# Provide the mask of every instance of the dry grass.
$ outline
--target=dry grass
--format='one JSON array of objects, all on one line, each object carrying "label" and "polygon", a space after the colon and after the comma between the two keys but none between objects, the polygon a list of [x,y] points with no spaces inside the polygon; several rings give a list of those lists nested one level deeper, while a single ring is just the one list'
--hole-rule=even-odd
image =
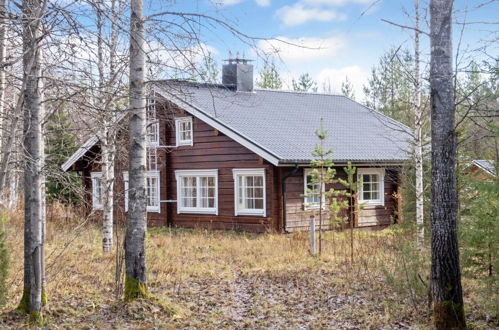
[{"label": "dry grass", "polygon": [[[259,328],[263,327],[282,328],[406,328],[426,328],[430,319],[424,301],[416,299],[402,286],[398,291],[386,283],[386,271],[403,270],[396,247],[400,238],[391,230],[355,233],[355,259],[352,265],[349,260],[349,239],[347,233],[327,233],[321,258],[310,257],[307,234],[279,235],[275,234],[257,235],[230,232],[157,228],[150,229],[147,241],[148,281],[153,300],[126,305],[114,297],[115,254],[103,255],[99,227],[91,223],[81,226],[65,214],[62,209],[55,209],[48,223],[47,246],[47,289],[49,300],[45,313],[49,328],[73,329],[152,328]],[[22,291],[22,220],[19,214],[11,214],[9,241],[12,252],[8,303],[0,317],[0,327],[18,328],[26,326],[26,318],[10,311],[16,307]],[[488,326],[476,307],[472,306],[474,325],[479,328]]]}]

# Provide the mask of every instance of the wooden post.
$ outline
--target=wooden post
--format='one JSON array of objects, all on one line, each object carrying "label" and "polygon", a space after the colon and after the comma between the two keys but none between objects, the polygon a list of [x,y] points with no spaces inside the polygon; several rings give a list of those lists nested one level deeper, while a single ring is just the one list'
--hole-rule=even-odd
[{"label": "wooden post", "polygon": [[316,254],[316,244],[315,225],[315,217],[316,216],[312,215],[310,217],[310,252],[312,256],[315,256]]}]

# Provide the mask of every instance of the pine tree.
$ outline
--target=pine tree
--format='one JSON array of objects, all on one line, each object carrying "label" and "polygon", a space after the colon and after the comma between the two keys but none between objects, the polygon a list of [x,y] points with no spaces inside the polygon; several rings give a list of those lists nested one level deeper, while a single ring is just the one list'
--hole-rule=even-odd
[{"label": "pine tree", "polygon": [[67,112],[62,105],[48,119],[46,126],[46,142],[45,144],[47,176],[46,189],[47,197],[49,201],[57,200],[67,204],[77,204],[79,200],[77,193],[82,184],[76,172],[66,173],[62,173],[60,166],[71,156],[78,147],[78,143],[74,132],[74,128],[70,120]]},{"label": "pine tree", "polygon": [[391,49],[380,58],[378,65],[373,68],[367,86],[364,86],[364,91],[366,98],[366,106],[375,110],[379,111],[388,116],[410,126],[412,119],[410,109],[413,102],[413,97],[414,83],[413,81],[414,61],[413,57],[409,51],[404,49]]},{"label": "pine tree", "polygon": [[353,100],[355,100],[355,94],[353,90],[353,86],[350,80],[346,77],[341,86],[341,91],[343,95]]},{"label": "pine tree", "polygon": [[260,71],[259,76],[256,83],[258,87],[265,89],[272,89],[277,90],[282,88],[282,81],[278,71],[274,62],[265,61],[263,69]]},{"label": "pine tree", "polygon": [[304,73],[299,76],[298,80],[293,79],[292,82],[293,89],[294,91],[305,92],[317,92],[318,89],[317,84],[308,73]]},{"label": "pine tree", "polygon": [[220,79],[220,73],[219,66],[213,56],[211,52],[207,52],[203,59],[201,66],[198,73],[199,79],[201,82],[210,83],[219,83]]}]

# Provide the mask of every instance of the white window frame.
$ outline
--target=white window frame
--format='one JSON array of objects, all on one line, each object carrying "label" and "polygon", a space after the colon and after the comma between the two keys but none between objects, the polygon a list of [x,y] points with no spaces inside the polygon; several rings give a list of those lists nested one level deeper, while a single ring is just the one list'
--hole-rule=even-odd
[{"label": "white window frame", "polygon": [[[148,147],[155,147],[159,146],[159,124],[158,120],[153,122],[149,122],[147,125],[147,130],[146,134],[147,144]],[[151,131],[154,130],[154,139],[150,139],[151,136],[150,131]]]},{"label": "white window frame", "polygon": [[[311,175],[312,170],[314,169],[306,168],[308,169],[304,169],[304,202],[303,202],[305,211],[306,210],[319,209],[320,207],[320,203],[308,203],[307,200],[307,195],[309,194],[307,190],[308,189],[307,184],[307,176]],[[325,185],[321,183],[322,197],[322,204],[323,210],[325,207]]]},{"label": "white window frame", "polygon": [[368,200],[363,200],[363,184],[360,186],[358,199],[360,204],[371,206],[385,206],[384,195],[384,184],[385,168],[358,168],[357,173],[357,180],[360,181],[362,180],[362,175],[367,174],[375,174],[379,176],[379,198],[375,200],[374,199]]},{"label": "white window frame", "polygon": [[[177,117],[179,118],[175,118],[176,142],[176,146],[192,146],[193,144],[193,134],[194,136],[193,122],[192,117]],[[191,139],[189,140],[183,140],[181,139],[180,128],[181,123],[185,123],[183,122],[188,122],[190,123],[191,131]]]},{"label": "white window frame", "polygon": [[[156,188],[158,193],[157,200],[157,205],[153,206],[146,205],[146,211],[150,213],[161,213],[161,193],[160,189],[161,185],[160,184],[160,171],[146,171],[146,178],[156,178],[156,183],[157,181]],[[128,212],[128,188],[129,190],[128,182],[129,176],[128,171],[123,171],[124,189],[124,196],[125,208],[125,212]],[[147,195],[146,197],[147,201],[148,199]],[[147,185],[147,179],[146,182]],[[147,192],[147,186],[146,189]]]},{"label": "white window frame", "polygon": [[[233,169],[234,191],[234,206],[235,216],[244,215],[250,215],[266,217],[266,177],[264,168],[258,168],[254,169]],[[238,209],[239,190],[238,181],[239,176],[263,176],[263,209]]]},{"label": "white window frame", "polygon": [[[92,209],[95,210],[103,210],[103,205],[102,201],[103,195],[102,176],[102,172],[91,172],[92,192]],[[97,182],[100,186],[100,200],[98,199],[97,194]]]},{"label": "white window frame", "polygon": [[[209,170],[176,170],[175,173],[177,188],[177,214],[187,213],[202,214],[211,214],[218,215],[218,169],[211,169]],[[182,184],[181,177],[196,177],[196,188],[199,192],[200,177],[213,177],[215,184],[214,207],[212,208],[190,207],[186,207],[181,204],[183,200],[181,195],[182,191]],[[196,200],[197,198],[196,205],[200,205],[201,196],[197,193]]]}]

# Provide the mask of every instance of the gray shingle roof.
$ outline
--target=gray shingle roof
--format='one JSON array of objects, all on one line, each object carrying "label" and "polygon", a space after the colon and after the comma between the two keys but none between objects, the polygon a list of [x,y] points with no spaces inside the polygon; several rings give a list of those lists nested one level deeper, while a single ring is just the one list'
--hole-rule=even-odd
[{"label": "gray shingle roof", "polygon": [[472,163],[483,170],[487,173],[493,176],[496,176],[496,171],[495,162],[492,160],[473,160],[473,162]]},{"label": "gray shingle roof", "polygon": [[364,106],[342,95],[277,91],[273,90],[256,90],[252,92],[237,92],[218,85],[209,85],[168,81],[155,84],[159,93],[195,115],[200,113],[227,128],[276,157],[280,163],[307,163],[312,158],[311,154],[318,141],[315,132],[320,126],[320,119],[324,118],[324,126],[328,133],[326,147],[333,150],[333,159],[338,162],[398,162],[407,160],[410,156],[410,129],[396,121]]}]

